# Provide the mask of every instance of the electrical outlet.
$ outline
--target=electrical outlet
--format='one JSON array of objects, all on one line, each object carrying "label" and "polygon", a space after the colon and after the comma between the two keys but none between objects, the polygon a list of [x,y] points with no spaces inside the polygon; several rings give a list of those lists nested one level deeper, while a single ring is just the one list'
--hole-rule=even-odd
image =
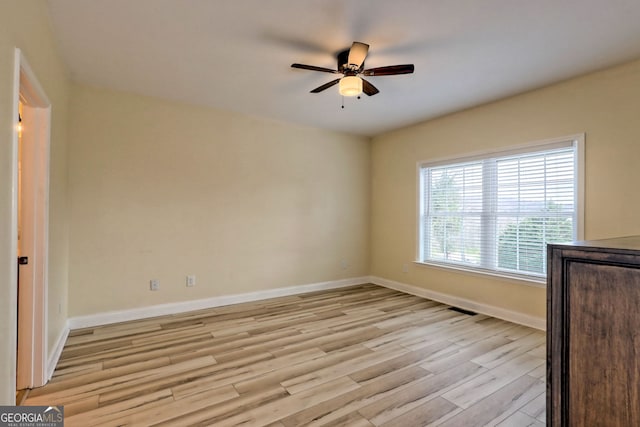
[{"label": "electrical outlet", "polygon": [[342,259],[341,262],[341,268],[344,270],[348,268],[349,266],[349,264],[347,260],[346,259]]},{"label": "electrical outlet", "polygon": [[155,291],[159,290],[159,281],[155,279],[152,279],[150,282],[150,289],[151,291]]},{"label": "electrical outlet", "polygon": [[409,271],[409,264],[405,264],[407,263],[403,264],[402,268],[402,272],[404,273],[408,273]]},{"label": "electrical outlet", "polygon": [[186,280],[186,285],[187,287],[191,287],[195,286],[196,282],[196,276],[194,275],[187,275]]}]

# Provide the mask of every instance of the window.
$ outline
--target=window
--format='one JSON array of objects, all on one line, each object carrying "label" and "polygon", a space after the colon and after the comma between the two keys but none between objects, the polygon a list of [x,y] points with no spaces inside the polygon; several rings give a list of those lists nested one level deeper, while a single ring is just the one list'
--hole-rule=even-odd
[{"label": "window", "polygon": [[583,135],[524,146],[506,151],[451,160],[425,163],[420,166],[419,261],[541,281],[546,275],[546,244],[582,239],[581,178]]}]

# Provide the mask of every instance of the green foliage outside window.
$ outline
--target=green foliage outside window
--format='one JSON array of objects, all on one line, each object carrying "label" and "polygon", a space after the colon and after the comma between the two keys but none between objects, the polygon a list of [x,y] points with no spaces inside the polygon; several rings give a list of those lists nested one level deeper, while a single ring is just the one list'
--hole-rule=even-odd
[{"label": "green foliage outside window", "polygon": [[442,254],[444,259],[448,259],[450,254],[459,250],[456,240],[462,229],[462,219],[456,216],[450,217],[445,214],[450,213],[458,212],[460,208],[460,189],[456,186],[454,176],[449,174],[445,173],[436,181],[431,191],[432,201],[431,209],[437,213],[446,213],[442,216],[438,215],[432,218],[431,229],[431,238],[437,243],[437,248],[432,248],[438,253]]},{"label": "green foliage outside window", "polygon": [[570,242],[573,238],[573,224],[571,218],[559,216],[548,216],[551,213],[559,213],[562,207],[550,201],[547,208],[547,216],[537,216],[526,217],[517,223],[508,224],[500,234],[498,241],[498,268],[505,269],[527,271],[544,275],[546,267],[545,259],[546,253],[546,244],[552,243]]}]

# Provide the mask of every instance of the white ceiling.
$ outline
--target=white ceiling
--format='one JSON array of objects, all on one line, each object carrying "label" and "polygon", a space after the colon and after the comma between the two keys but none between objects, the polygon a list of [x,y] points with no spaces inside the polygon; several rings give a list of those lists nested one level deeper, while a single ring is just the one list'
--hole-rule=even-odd
[{"label": "white ceiling", "polygon": [[[62,54],[75,81],[93,85],[229,110],[260,117],[369,136],[507,96],[640,57],[640,0],[210,0],[48,0],[53,28]],[[336,68],[335,53],[350,47],[353,40],[371,44],[365,68],[414,62],[416,70],[412,75],[369,77],[381,92],[373,97],[345,98],[343,110],[337,86],[315,95],[308,91],[337,77],[331,74],[289,68],[293,62]]]}]

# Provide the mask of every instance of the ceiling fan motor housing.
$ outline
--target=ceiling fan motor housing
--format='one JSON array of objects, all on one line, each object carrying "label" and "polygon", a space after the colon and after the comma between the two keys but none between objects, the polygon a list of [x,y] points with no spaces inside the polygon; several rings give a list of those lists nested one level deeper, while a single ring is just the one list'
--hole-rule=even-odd
[{"label": "ceiling fan motor housing", "polygon": [[363,61],[359,68],[354,69],[348,65],[348,60],[350,49],[348,49],[341,52],[337,55],[337,68],[339,72],[344,74],[349,75],[348,73],[352,72],[354,73],[350,75],[354,75],[363,71],[364,69],[365,62]]}]

